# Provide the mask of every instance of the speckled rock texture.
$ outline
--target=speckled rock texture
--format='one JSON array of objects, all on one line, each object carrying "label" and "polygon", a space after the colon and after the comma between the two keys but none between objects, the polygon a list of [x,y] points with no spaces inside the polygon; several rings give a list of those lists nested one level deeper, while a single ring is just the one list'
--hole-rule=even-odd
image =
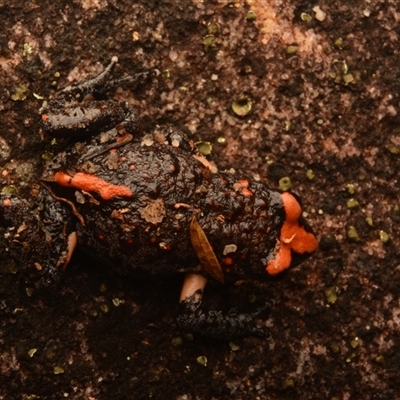
[{"label": "speckled rock texture", "polygon": [[[115,74],[124,75],[157,67],[161,74],[149,84],[136,88],[121,87],[112,95],[140,108],[144,130],[168,123],[186,129],[193,139],[212,143],[210,161],[222,168],[241,169],[276,186],[282,177],[290,177],[294,191],[302,196],[307,217],[321,241],[320,251],[306,263],[266,282],[246,282],[233,287],[213,283],[207,286],[205,300],[210,307],[250,311],[268,301],[274,303],[269,317],[258,322],[270,330],[269,340],[250,337],[231,342],[217,341],[179,332],[175,322],[182,276],[163,278],[123,277],[78,253],[59,285],[34,292],[24,281],[17,266],[8,259],[0,238],[0,400],[62,399],[112,400],[135,399],[331,399],[400,399],[400,289],[399,226],[400,88],[399,35],[400,5],[397,0],[310,1],[286,0],[210,1],[116,0],[0,1],[0,189],[12,188],[28,198],[45,162],[64,142],[54,143],[40,131],[38,111],[43,100],[58,88],[101,71],[114,54],[120,59]],[[237,101],[252,111],[240,117],[231,108]]]}]

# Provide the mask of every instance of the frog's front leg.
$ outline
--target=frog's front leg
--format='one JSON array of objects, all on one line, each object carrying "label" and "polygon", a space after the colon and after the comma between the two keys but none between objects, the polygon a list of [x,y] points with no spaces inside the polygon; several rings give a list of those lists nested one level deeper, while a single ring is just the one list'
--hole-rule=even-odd
[{"label": "frog's front leg", "polygon": [[52,201],[50,205],[41,211],[32,208],[26,200],[14,195],[2,195],[0,197],[0,232],[6,253],[16,262],[22,274],[29,282],[37,287],[46,285],[59,279],[70,260],[77,243],[77,237],[75,226],[71,221],[70,212],[58,202]]},{"label": "frog's front leg", "polygon": [[139,127],[139,122],[137,109],[128,103],[122,103],[109,100],[103,100],[101,101],[88,101],[80,104],[67,106],[62,109],[50,109],[53,101],[49,102],[50,108],[47,110],[42,109],[41,119],[44,130],[50,135],[54,137],[74,137],[97,134],[101,132],[105,132],[113,128],[122,128],[123,132],[135,133]]},{"label": "frog's front leg", "polygon": [[233,312],[226,314],[220,311],[208,310],[204,310],[202,303],[202,299],[204,288],[207,282],[207,278],[199,274],[191,273],[185,277],[180,299],[180,308],[177,320],[178,325],[183,329],[200,333],[203,335],[219,339],[229,339],[240,336],[253,335],[266,337],[267,333],[254,325],[254,319],[269,310],[269,306],[250,314],[238,314]]},{"label": "frog's front leg", "polygon": [[[120,127],[126,131],[132,133],[138,130],[138,113],[135,107],[126,102],[124,103],[106,99],[106,93],[116,86],[136,83],[154,75],[156,71],[148,71],[117,79],[109,79],[118,61],[117,57],[113,57],[110,64],[98,75],[83,82],[70,85],[57,93],[52,99],[44,102],[40,111],[43,129],[50,135],[56,137],[67,137],[91,134],[91,135],[117,127]],[[87,95],[92,95],[95,100],[88,100]]]}]

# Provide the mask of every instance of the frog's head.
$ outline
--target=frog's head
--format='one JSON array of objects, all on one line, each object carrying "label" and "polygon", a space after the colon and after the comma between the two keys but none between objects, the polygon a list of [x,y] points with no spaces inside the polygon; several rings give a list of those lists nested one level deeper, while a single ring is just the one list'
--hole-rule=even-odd
[{"label": "frog's head", "polygon": [[302,216],[302,208],[300,200],[297,195],[287,192],[281,193],[285,214],[285,218],[281,228],[280,233],[275,250],[275,257],[267,262],[266,269],[270,275],[275,275],[293,266],[297,265],[303,261],[318,249],[318,242],[310,227]]}]

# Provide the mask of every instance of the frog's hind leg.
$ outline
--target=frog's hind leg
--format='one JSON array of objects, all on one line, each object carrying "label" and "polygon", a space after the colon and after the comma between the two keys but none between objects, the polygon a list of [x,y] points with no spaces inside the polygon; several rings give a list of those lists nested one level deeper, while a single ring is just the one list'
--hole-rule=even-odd
[{"label": "frog's hind leg", "polygon": [[254,325],[254,319],[269,310],[269,306],[261,309],[251,314],[239,314],[232,312],[225,314],[221,311],[209,310],[204,310],[202,303],[202,299],[204,288],[207,282],[207,278],[199,274],[193,273],[188,273],[185,278],[180,299],[180,311],[177,320],[178,325],[183,329],[200,333],[203,335],[219,339],[229,339],[240,336],[253,335],[264,337],[268,336],[266,332]]},{"label": "frog's hind leg", "polygon": [[5,252],[5,256],[15,261],[20,272],[27,281],[37,287],[44,286],[58,280],[70,260],[77,243],[77,236],[74,224],[70,223],[69,210],[53,200],[52,206],[43,208],[33,208],[26,200],[14,195],[1,194],[0,199],[0,246]]}]

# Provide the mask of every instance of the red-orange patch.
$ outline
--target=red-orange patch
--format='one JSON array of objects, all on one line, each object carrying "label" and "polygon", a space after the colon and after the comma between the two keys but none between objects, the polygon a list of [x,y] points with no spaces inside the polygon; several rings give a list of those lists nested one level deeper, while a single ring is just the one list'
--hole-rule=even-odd
[{"label": "red-orange patch", "polygon": [[72,187],[90,192],[95,191],[99,193],[101,197],[105,200],[109,200],[115,196],[128,197],[132,197],[133,193],[128,187],[124,186],[115,185],[108,182],[94,175],[85,173],[79,172],[71,176],[63,172],[57,172],[54,177],[55,182],[62,186],[67,187]]},{"label": "red-orange patch", "polygon": [[289,267],[291,263],[291,250],[299,254],[311,253],[317,250],[318,246],[318,242],[315,236],[311,233],[306,231],[303,226],[299,226],[299,220],[302,212],[301,207],[297,200],[288,191],[281,194],[286,215],[285,221],[282,226],[279,239],[279,248],[275,257],[275,259],[268,261],[266,270],[271,275],[275,275],[283,271]]},{"label": "red-orange patch", "polygon": [[8,207],[11,206],[11,199],[7,199],[7,198],[3,200],[3,205],[4,207]]},{"label": "red-orange patch", "polygon": [[249,189],[245,187],[243,187],[241,191],[241,192],[243,196],[247,196],[250,197],[254,195],[254,193]]}]

